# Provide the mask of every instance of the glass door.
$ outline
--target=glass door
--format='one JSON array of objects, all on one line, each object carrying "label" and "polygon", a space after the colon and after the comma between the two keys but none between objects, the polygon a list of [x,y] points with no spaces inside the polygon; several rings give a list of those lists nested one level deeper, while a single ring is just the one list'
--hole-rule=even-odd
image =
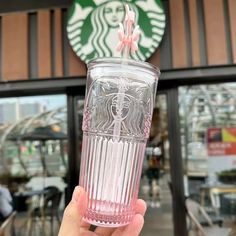
[{"label": "glass door", "polygon": [[[45,96],[36,96],[9,98],[4,98],[0,99],[0,189],[11,194],[12,204],[6,207],[6,211],[1,212],[0,218],[3,222],[13,211],[17,211],[15,223],[17,235],[46,235],[47,232],[51,232],[51,235],[57,235],[59,225],[61,216],[64,209],[64,203],[65,191],[67,187],[66,175],[68,170],[67,133],[67,107],[65,95],[49,95]],[[55,224],[50,223],[46,220],[47,216]]]},{"label": "glass door", "polygon": [[234,224],[236,205],[236,109],[236,83],[226,83],[224,84],[219,84],[203,85],[183,87],[179,88],[179,109],[181,130],[182,152],[183,161],[185,176],[185,192],[186,196],[195,201],[208,215],[213,224],[220,225],[226,228],[232,229]]},{"label": "glass door", "polygon": [[172,195],[170,189],[171,176],[170,175],[170,158],[169,147],[167,109],[167,94],[158,94],[153,114],[150,135],[147,145],[145,158],[144,160],[142,176],[140,186],[140,197],[146,201],[148,207],[147,210],[144,227],[142,234],[150,236],[159,235],[173,235],[173,228]]}]

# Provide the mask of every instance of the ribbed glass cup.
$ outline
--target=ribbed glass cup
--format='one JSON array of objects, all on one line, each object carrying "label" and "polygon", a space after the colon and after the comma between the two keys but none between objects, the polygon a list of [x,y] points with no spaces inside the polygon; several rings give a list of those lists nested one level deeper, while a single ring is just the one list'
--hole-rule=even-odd
[{"label": "ribbed glass cup", "polygon": [[135,214],[134,207],[137,200],[143,160],[145,152],[146,144],[149,134],[152,116],[153,106],[155,99],[159,70],[155,67],[149,64],[126,59],[114,58],[96,59],[88,65],[88,71],[84,112],[83,123],[83,139],[80,175],[80,186],[84,187],[88,196],[88,207],[83,219],[90,223],[98,226],[117,227],[129,224]]}]

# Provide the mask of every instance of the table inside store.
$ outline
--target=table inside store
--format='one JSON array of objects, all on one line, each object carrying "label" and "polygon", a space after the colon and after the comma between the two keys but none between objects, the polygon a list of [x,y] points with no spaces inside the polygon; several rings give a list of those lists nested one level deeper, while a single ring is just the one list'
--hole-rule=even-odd
[{"label": "table inside store", "polygon": [[220,200],[219,198],[220,194],[236,194],[236,185],[221,184],[211,185],[203,184],[205,185],[201,185],[200,190],[201,201],[201,205],[204,207],[205,206],[205,202],[206,196],[208,196],[213,206],[216,210],[219,210],[220,206]]},{"label": "table inside store", "polygon": [[[13,197],[14,199],[14,208],[19,212],[27,210],[27,205],[26,203],[27,199],[28,199],[34,196],[42,196],[42,195],[47,193],[49,191],[45,189],[41,189],[43,190],[28,190],[20,192],[16,192]],[[26,206],[26,207],[24,206],[25,204]]]}]

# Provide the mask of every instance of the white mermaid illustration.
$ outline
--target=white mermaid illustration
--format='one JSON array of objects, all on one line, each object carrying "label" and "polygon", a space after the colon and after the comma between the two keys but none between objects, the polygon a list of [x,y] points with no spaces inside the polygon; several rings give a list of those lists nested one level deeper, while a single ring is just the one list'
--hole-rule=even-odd
[{"label": "white mermaid illustration", "polygon": [[[98,130],[104,134],[113,134],[113,130],[115,126],[115,122],[118,120],[121,125],[121,135],[133,135],[143,137],[148,136],[145,130],[149,130],[151,122],[152,113],[153,99],[150,95],[151,94],[150,89],[147,85],[147,87],[133,88],[127,84],[127,90],[129,90],[129,94],[125,94],[123,104],[121,111],[117,110],[117,105],[119,102],[119,94],[115,92],[109,94],[110,86],[106,81],[105,83],[102,79],[96,81],[96,88],[92,84],[88,94],[88,99],[85,105],[83,128],[84,131],[88,130],[95,132]],[[121,79],[114,78],[113,83]],[[97,96],[92,96],[93,92]],[[120,111],[120,115],[118,114]]]}]

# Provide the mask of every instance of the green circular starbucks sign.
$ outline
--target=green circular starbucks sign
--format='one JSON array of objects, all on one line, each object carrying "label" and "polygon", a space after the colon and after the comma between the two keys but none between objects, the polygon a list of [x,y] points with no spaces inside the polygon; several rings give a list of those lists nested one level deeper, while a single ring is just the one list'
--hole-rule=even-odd
[{"label": "green circular starbucks sign", "polygon": [[161,0],[132,0],[128,1],[110,0],[75,0],[69,11],[69,17],[67,27],[68,37],[71,45],[75,53],[86,63],[93,59],[103,57],[121,57],[120,52],[116,51],[116,49],[118,42],[118,36],[117,31],[120,23],[124,21],[125,13],[125,4],[129,4],[130,8],[136,13],[136,19],[137,23],[140,27],[141,33],[139,41],[139,51],[131,56],[133,59],[145,61],[147,59],[156,51],[163,37],[165,26],[165,14]]}]

